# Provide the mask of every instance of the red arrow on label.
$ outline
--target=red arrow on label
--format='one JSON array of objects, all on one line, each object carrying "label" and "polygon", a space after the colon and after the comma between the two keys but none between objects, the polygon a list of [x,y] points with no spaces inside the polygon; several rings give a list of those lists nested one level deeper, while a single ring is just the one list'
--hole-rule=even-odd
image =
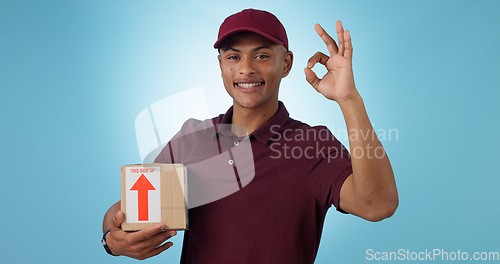
[{"label": "red arrow on label", "polygon": [[149,219],[148,206],[148,191],[151,190],[156,190],[146,177],[142,174],[130,190],[132,191],[134,190],[138,191],[138,220],[141,221],[148,221]]}]

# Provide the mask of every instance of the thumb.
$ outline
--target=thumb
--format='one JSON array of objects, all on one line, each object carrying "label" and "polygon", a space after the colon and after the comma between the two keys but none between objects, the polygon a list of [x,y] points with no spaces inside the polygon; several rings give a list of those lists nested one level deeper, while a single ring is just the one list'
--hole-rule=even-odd
[{"label": "thumb", "polygon": [[121,210],[117,212],[113,218],[113,221],[114,227],[120,227],[121,225],[121,223],[123,219],[123,213]]}]

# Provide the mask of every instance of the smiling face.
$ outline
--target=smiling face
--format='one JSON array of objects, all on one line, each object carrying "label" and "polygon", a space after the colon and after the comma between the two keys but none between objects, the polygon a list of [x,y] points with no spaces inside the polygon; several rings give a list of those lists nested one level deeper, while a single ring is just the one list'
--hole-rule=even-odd
[{"label": "smiling face", "polygon": [[233,99],[233,106],[236,108],[270,109],[277,105],[279,85],[282,78],[288,75],[292,66],[293,54],[285,49],[284,45],[278,45],[265,38],[258,34],[251,32],[241,32],[228,37],[223,43],[220,48],[220,55],[218,56],[224,84],[227,92]]}]

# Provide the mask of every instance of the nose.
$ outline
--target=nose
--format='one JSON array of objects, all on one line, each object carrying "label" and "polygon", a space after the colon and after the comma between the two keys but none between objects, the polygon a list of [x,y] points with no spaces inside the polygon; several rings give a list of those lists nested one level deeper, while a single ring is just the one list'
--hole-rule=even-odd
[{"label": "nose", "polygon": [[254,62],[252,58],[248,57],[243,57],[240,61],[239,73],[244,75],[248,75],[256,73],[255,72]]}]

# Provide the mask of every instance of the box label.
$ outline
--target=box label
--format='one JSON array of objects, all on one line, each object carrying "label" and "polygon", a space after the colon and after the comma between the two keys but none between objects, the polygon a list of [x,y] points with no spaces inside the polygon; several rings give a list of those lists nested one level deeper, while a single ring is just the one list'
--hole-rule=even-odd
[{"label": "box label", "polygon": [[127,223],[157,223],[161,222],[161,192],[160,167],[126,167],[126,201]]}]

